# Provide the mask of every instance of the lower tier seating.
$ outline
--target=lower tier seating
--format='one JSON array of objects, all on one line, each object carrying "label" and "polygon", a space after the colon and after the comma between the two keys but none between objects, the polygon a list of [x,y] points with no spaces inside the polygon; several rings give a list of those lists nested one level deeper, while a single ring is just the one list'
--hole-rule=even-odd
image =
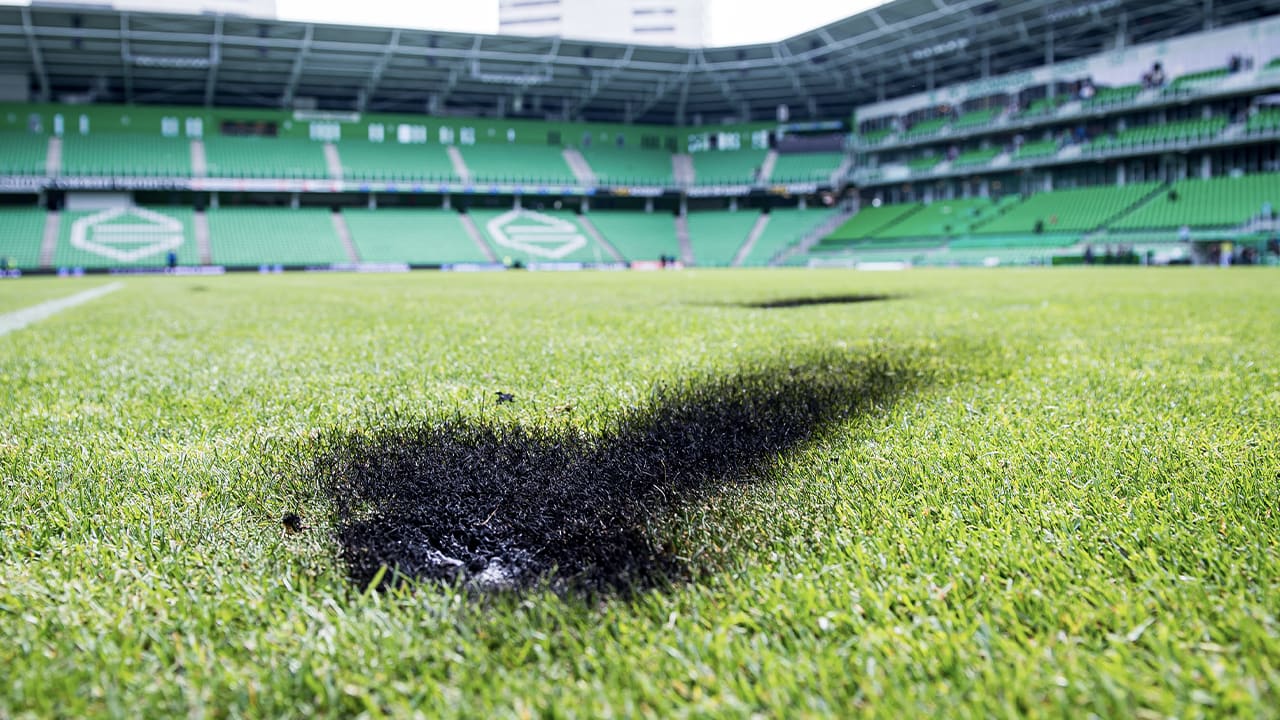
[{"label": "lower tier seating", "polygon": [[5,207],[0,210],[0,266],[7,259],[20,269],[31,269],[38,266],[42,239],[46,218],[46,211],[40,208],[28,207],[17,208]]},{"label": "lower tier seating", "polygon": [[654,261],[664,256],[680,258],[680,252],[674,217],[669,213],[649,213],[614,211],[591,212],[590,219],[602,236],[629,261]]},{"label": "lower tier seating", "polygon": [[193,230],[193,210],[181,207],[158,207],[95,211],[65,211],[61,213],[58,241],[53,260],[54,267],[105,268],[132,267],[160,267],[165,265],[169,251],[175,252],[180,265],[197,265],[200,261]]},{"label": "lower tier seating", "polygon": [[350,262],[349,257],[335,231],[330,211],[326,209],[225,208],[208,211],[212,259],[214,264],[230,266],[257,266],[265,264],[304,265],[322,265]]},{"label": "lower tier seating", "polygon": [[1265,205],[1269,205],[1274,213],[1280,206],[1280,173],[1268,173],[1235,178],[1227,177],[1207,179],[1182,180],[1173,184],[1167,192],[1161,192],[1120,220],[1112,224],[1112,229],[1120,230],[1171,229],[1186,226],[1193,228],[1227,227],[1239,225],[1261,214]]},{"label": "lower tier seating", "polygon": [[470,214],[474,222],[499,258],[528,264],[535,263],[577,262],[586,263],[612,263],[614,259],[582,226],[577,215],[570,211],[507,210],[473,209]]},{"label": "lower tier seating", "polygon": [[721,267],[730,265],[737,252],[747,239],[759,215],[755,212],[747,211],[702,211],[688,213],[689,234],[696,265],[706,267]]},{"label": "lower tier seating", "polygon": [[451,210],[408,208],[380,208],[375,210],[345,210],[343,214],[359,257],[365,262],[407,263],[413,265],[434,265],[456,263],[488,263],[488,258],[466,232],[457,212]]},{"label": "lower tier seating", "polygon": [[1157,189],[1157,183],[1138,183],[1120,187],[1110,186],[1083,188],[1038,193],[1013,206],[1006,212],[975,229],[977,235],[1027,235],[1035,233],[1038,225],[1041,233],[1082,233],[1094,230],[1131,208]]}]

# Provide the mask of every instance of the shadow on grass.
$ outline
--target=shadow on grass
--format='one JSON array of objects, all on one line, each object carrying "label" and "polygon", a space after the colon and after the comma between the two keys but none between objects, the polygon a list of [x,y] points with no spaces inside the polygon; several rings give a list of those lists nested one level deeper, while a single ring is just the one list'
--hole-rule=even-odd
[{"label": "shadow on grass", "polygon": [[680,510],[768,479],[775,460],[828,428],[892,401],[915,375],[888,357],[858,358],[835,354],[790,364],[759,366],[724,376],[701,378],[658,388],[648,406],[624,411],[604,434],[592,438],[575,429],[527,427],[460,419],[382,429],[367,434],[329,436],[315,466],[336,510],[341,557],[352,581],[361,587],[393,583],[397,577],[460,583],[475,589],[514,589],[546,582],[559,591],[609,592],[646,587],[687,576],[687,570],[662,543],[662,526]]},{"label": "shadow on grass", "polygon": [[842,295],[781,298],[759,301],[726,303],[727,306],[751,309],[784,309],[811,306],[874,303],[896,299],[896,296],[885,294],[846,294]]}]

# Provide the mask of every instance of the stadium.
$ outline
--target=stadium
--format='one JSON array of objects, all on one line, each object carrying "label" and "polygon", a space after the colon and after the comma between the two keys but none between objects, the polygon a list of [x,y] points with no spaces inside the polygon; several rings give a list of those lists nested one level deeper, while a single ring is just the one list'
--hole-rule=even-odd
[{"label": "stadium", "polygon": [[97,716],[1274,716],[1280,699],[1280,201],[1280,2],[1273,0],[892,0],[776,42],[716,47],[320,23],[214,12],[186,14],[55,3],[0,7],[0,663],[0,717]]}]

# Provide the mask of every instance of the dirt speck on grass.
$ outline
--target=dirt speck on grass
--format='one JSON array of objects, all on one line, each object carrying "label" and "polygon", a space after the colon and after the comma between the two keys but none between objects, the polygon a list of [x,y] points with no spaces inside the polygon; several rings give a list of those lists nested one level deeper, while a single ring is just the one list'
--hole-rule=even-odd
[{"label": "dirt speck on grass", "polygon": [[439,423],[416,423],[327,438],[315,466],[334,506],[341,557],[352,581],[360,587],[407,578],[461,583],[479,590],[518,589],[545,581],[558,590],[614,591],[647,586],[682,575],[682,565],[661,548],[662,525],[675,510],[765,480],[771,462],[825,429],[900,393],[912,375],[899,364],[882,357],[867,359],[835,354],[795,363],[758,366],[725,376],[702,378],[657,388],[649,406],[624,412],[604,435],[590,436],[562,427],[533,427],[458,419]]}]

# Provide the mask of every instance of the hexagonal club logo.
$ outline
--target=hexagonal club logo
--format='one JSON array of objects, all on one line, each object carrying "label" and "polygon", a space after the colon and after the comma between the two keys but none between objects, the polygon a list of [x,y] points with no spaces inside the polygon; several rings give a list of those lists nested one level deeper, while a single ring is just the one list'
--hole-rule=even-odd
[{"label": "hexagonal club logo", "polygon": [[587,246],[588,242],[579,227],[571,222],[533,211],[515,209],[493,219],[486,226],[490,236],[498,245],[526,252],[534,256],[551,259],[561,259],[573,252]]},{"label": "hexagonal club logo", "polygon": [[185,241],[185,229],[179,220],[148,209],[137,207],[126,208],[122,207],[104,210],[75,221],[71,229],[70,242],[76,248],[121,262],[134,262],[179,248]]}]

